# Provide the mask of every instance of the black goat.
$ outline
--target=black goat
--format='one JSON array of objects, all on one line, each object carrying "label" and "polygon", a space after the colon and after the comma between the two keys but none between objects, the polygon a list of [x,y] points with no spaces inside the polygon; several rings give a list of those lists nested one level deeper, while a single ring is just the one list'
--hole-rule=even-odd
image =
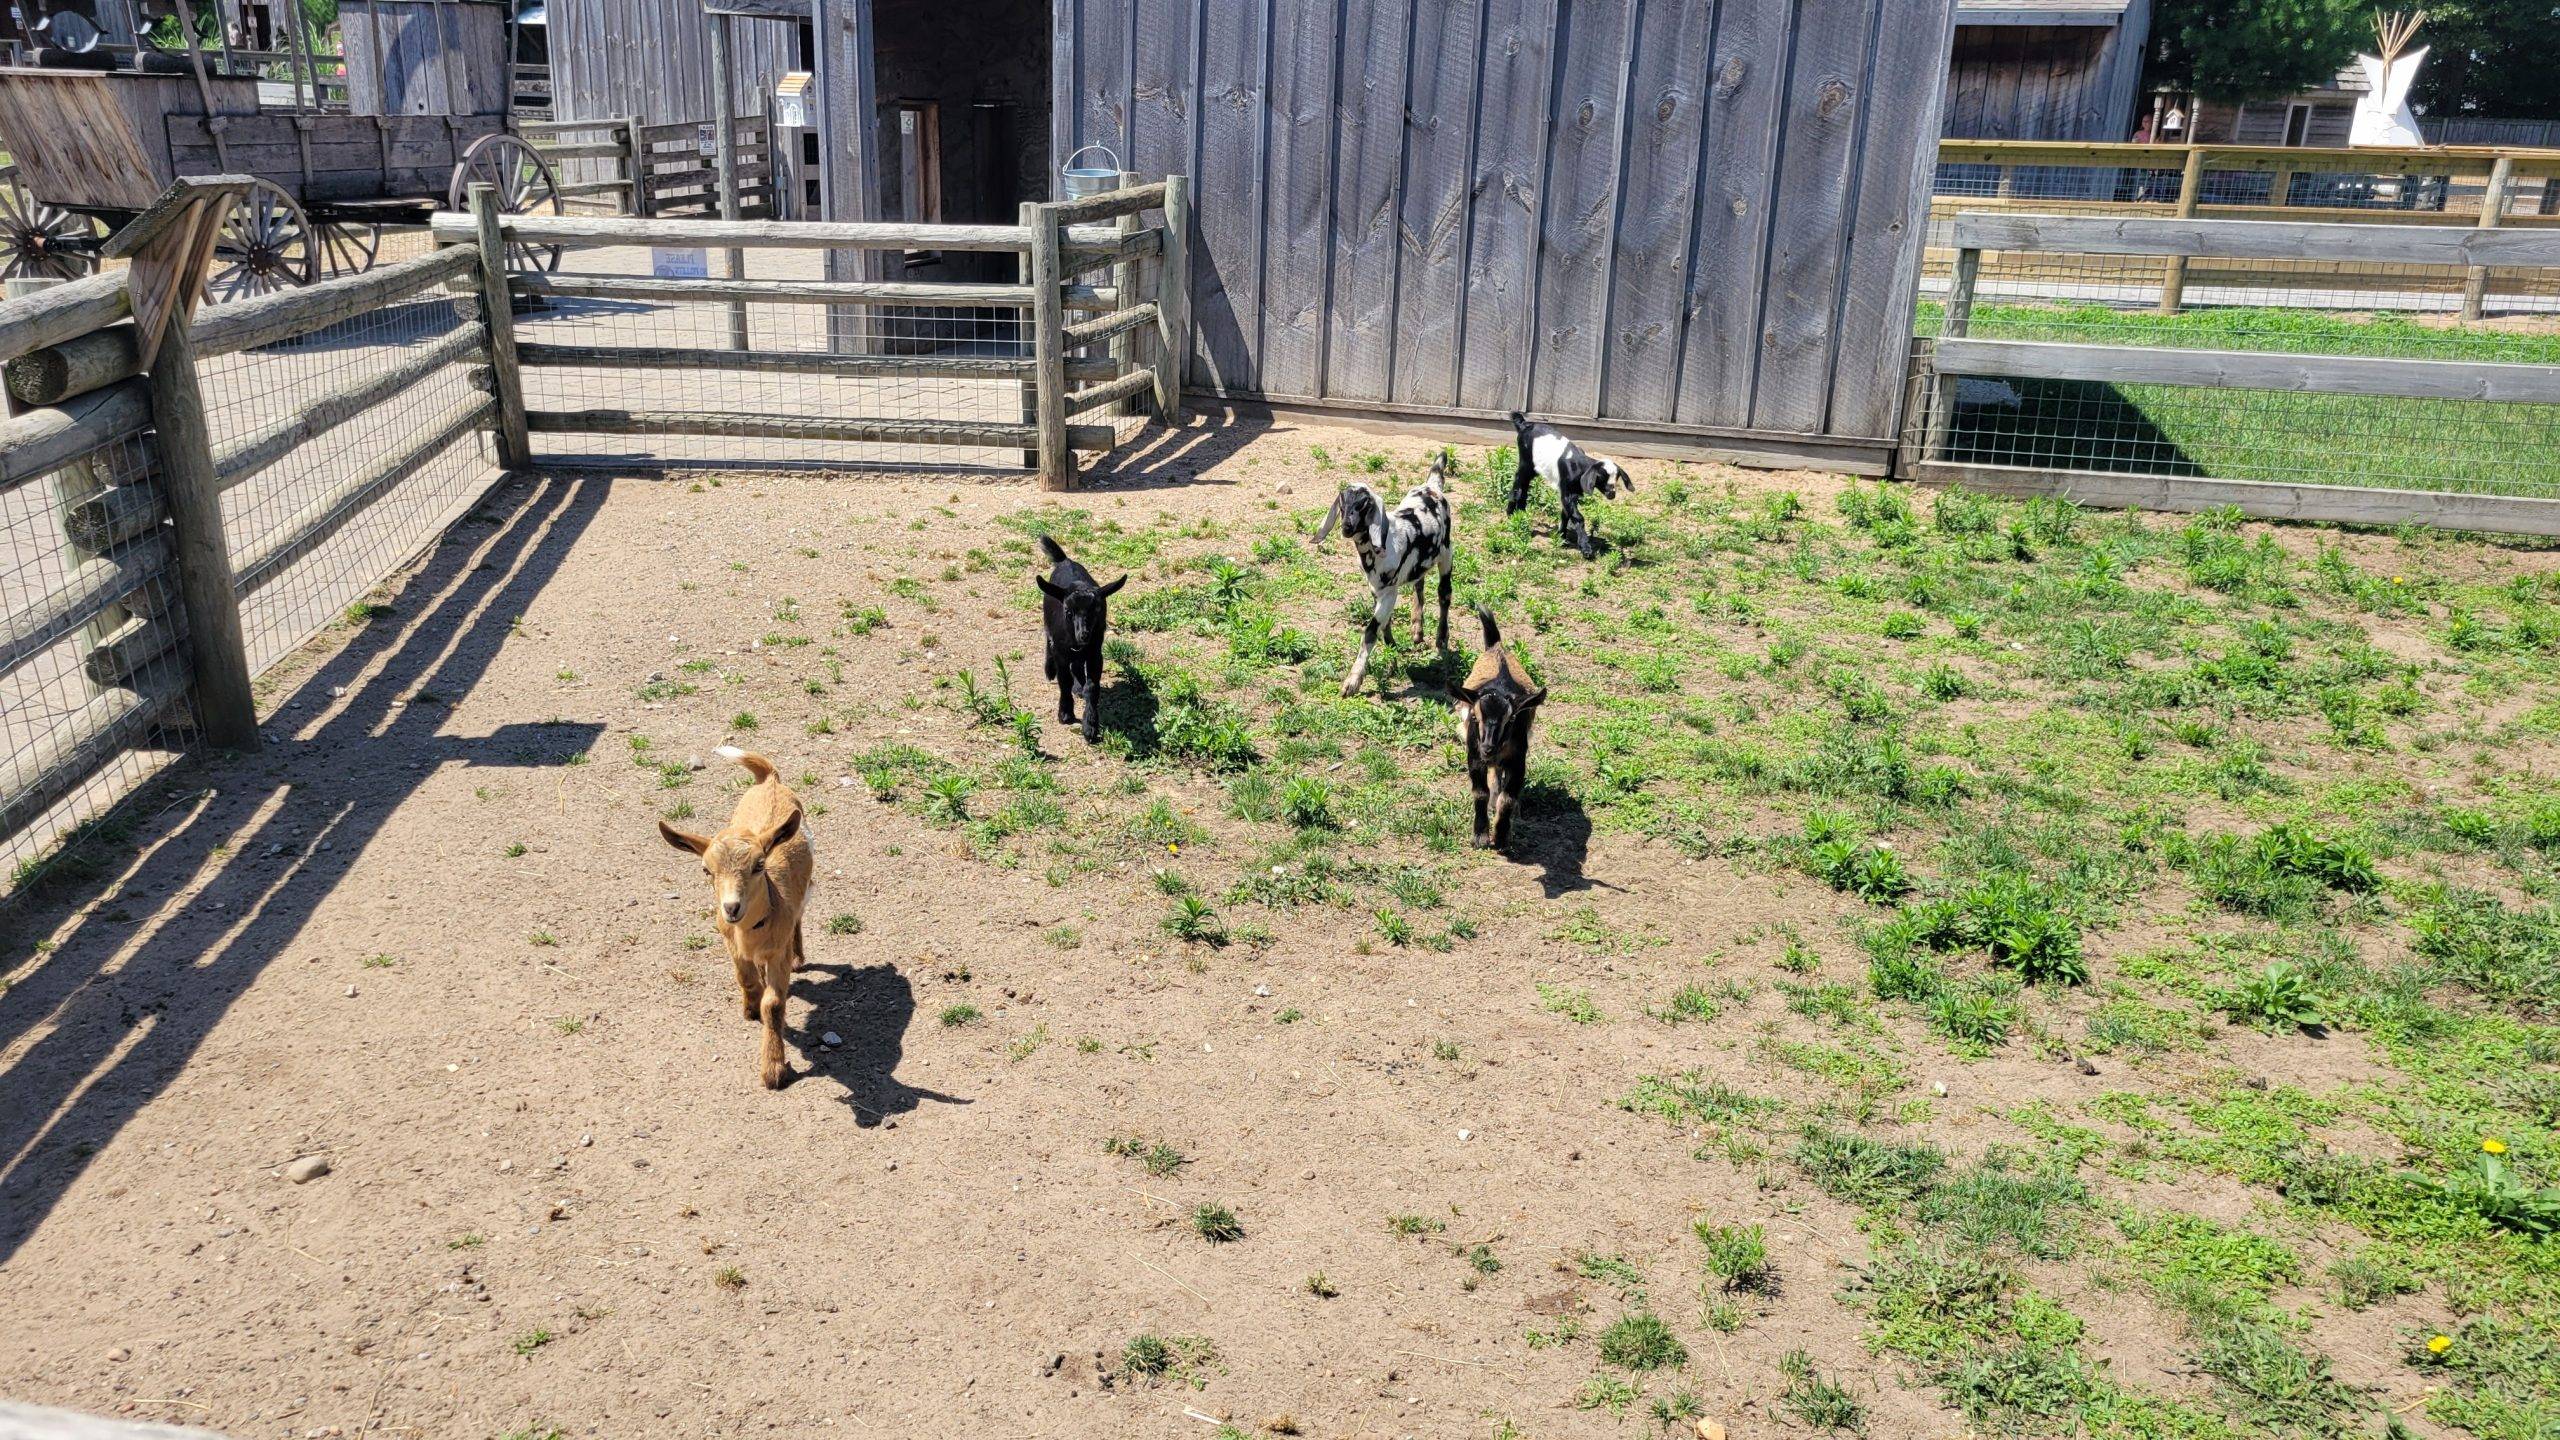
[{"label": "black goat", "polygon": [[1581,500],[1592,493],[1614,498],[1616,485],[1623,484],[1631,494],[1636,490],[1631,477],[1614,461],[1592,457],[1553,426],[1528,420],[1522,412],[1510,413],[1516,432],[1517,469],[1508,499],[1507,512],[1516,514],[1525,506],[1533,476],[1546,480],[1558,493],[1563,520],[1562,539],[1575,546],[1586,561],[1594,558],[1596,547],[1581,509]]},{"label": "black goat", "polygon": [[[1464,707],[1460,726],[1474,798],[1474,843],[1479,847],[1506,848],[1524,780],[1535,712],[1547,695],[1503,644],[1496,620],[1488,608],[1477,606],[1485,648],[1456,694]],[[1493,813],[1488,826],[1489,800]]]},{"label": "black goat", "polygon": [[1058,719],[1061,724],[1076,725],[1078,700],[1083,704],[1082,734],[1089,744],[1099,740],[1098,695],[1102,673],[1104,640],[1108,622],[1108,598],[1124,586],[1128,576],[1098,586],[1089,572],[1072,558],[1050,537],[1042,535],[1037,543],[1052,567],[1050,575],[1036,579],[1043,596],[1043,620],[1046,640],[1044,674],[1059,685]]}]

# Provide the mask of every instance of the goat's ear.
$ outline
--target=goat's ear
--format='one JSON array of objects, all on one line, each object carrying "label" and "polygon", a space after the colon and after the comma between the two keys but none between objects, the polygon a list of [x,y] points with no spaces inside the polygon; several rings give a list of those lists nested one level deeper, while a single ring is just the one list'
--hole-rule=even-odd
[{"label": "goat's ear", "polygon": [[1330,507],[1312,534],[1311,541],[1314,547],[1320,549],[1325,545],[1340,517],[1344,502],[1349,492],[1347,488],[1338,491]]},{"label": "goat's ear", "polygon": [[662,837],[673,847],[699,855],[704,853],[711,842],[710,837],[688,833],[676,828],[663,819],[657,824]]},{"label": "goat's ear", "polygon": [[1067,598],[1068,592],[1045,577],[1035,577],[1035,582],[1043,593],[1050,598],[1061,600]]},{"label": "goat's ear", "polygon": [[802,809],[795,804],[775,826],[762,837],[761,847],[767,851],[786,842],[799,833],[803,816]]},{"label": "goat's ear", "polygon": [[1373,500],[1369,506],[1368,534],[1372,550],[1383,551],[1386,544],[1387,514],[1383,506]]},{"label": "goat's ear", "polygon": [[1615,471],[1617,480],[1631,495],[1636,489],[1631,474],[1622,467],[1616,467]]},{"label": "goat's ear", "polygon": [[1515,714],[1526,714],[1540,705],[1547,696],[1547,691],[1543,687],[1534,691],[1515,707]]},{"label": "goat's ear", "polygon": [[1106,598],[1119,592],[1126,583],[1129,577],[1124,575],[1100,587],[1099,594]]}]

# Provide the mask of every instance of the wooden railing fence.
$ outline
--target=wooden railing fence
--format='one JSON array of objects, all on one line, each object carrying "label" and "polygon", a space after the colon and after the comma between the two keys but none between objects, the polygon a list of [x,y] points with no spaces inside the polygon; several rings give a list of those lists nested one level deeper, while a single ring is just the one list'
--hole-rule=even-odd
[{"label": "wooden railing fence", "polygon": [[[843,317],[842,342],[827,350],[759,349],[739,338],[729,347],[567,345],[517,339],[505,307],[490,307],[497,415],[521,414],[525,434],[723,436],[1019,450],[1046,488],[1065,489],[1072,481],[1074,452],[1106,452],[1118,442],[1115,427],[1078,418],[1139,401],[1168,424],[1179,417],[1182,360],[1188,349],[1187,178],[1176,176],[1083,199],[1022,205],[1017,226],[570,217],[438,215],[431,228],[439,245],[478,247],[494,285],[508,246],[610,247],[653,246],[737,250],[797,249],[875,254],[925,250],[1014,254],[1021,257],[1019,283],[717,278],[518,272],[505,278],[515,296],[643,302],[820,305]],[[522,371],[545,368],[781,372],[852,378],[959,378],[1017,382],[1023,398],[1019,420],[775,414],[604,406],[565,410],[527,408]],[[892,354],[864,344],[854,316],[887,307],[931,311],[1014,310],[1029,320],[1028,354]],[[1141,273],[1156,275],[1152,294],[1139,294]]]},{"label": "wooden railing fence", "polygon": [[608,213],[645,214],[637,134],[640,127],[630,116],[578,121],[517,121],[515,129],[553,168],[564,206],[582,209],[601,207]]},{"label": "wooden railing fence", "polygon": [[[53,475],[69,564],[67,577],[42,594],[14,598],[0,624],[0,682],[61,686],[72,667],[61,648],[71,642],[88,699],[0,763],[0,844],[10,841],[149,735],[186,721],[212,746],[252,750],[260,740],[240,616],[242,600],[271,583],[451,445],[490,424],[497,402],[481,394],[374,456],[236,551],[224,531],[221,498],[309,443],[399,397],[440,367],[487,356],[489,329],[477,324],[415,347],[388,370],[299,401],[286,416],[218,445],[211,440],[195,362],[306,336],[413,296],[480,285],[477,251],[439,252],[338,280],[203,311],[190,328],[171,323],[153,354],[140,352],[127,270],[112,270],[0,304],[0,356],[15,414],[0,424],[0,494]],[[135,445],[148,464],[106,466],[98,458]],[[19,574],[41,573],[15,554]],[[58,673],[22,675],[32,665]]]},{"label": "wooden railing fence", "polygon": [[2560,535],[2560,499],[2523,496],[1947,463],[1953,384],[1958,377],[2285,392],[2396,399],[2560,406],[2560,366],[2499,361],[2216,349],[1976,337],[1971,332],[1985,253],[2150,257],[2172,260],[2337,261],[2443,267],[2477,275],[2492,267],[2560,268],[2560,231],[2369,226],[2303,221],[2160,219],[1994,213],[1958,215],[1953,223],[1954,270],[1941,334],[1923,345],[1912,408],[1920,432],[1903,457],[1906,477],[2004,493],[2060,494],[2081,503],[2185,512],[2226,505],[2266,518]]}]

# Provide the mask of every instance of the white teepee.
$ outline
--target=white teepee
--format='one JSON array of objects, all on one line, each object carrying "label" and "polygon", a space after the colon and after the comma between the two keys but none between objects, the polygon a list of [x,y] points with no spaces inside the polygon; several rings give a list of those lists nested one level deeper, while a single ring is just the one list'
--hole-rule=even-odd
[{"label": "white teepee", "polygon": [[2406,47],[2425,17],[2423,9],[2411,15],[2377,12],[2374,23],[2381,55],[2358,55],[2358,63],[2366,82],[2366,93],[2356,101],[2349,142],[2355,146],[2418,147],[2425,143],[2407,98],[2419,67],[2428,52],[2425,46],[2410,52]]}]

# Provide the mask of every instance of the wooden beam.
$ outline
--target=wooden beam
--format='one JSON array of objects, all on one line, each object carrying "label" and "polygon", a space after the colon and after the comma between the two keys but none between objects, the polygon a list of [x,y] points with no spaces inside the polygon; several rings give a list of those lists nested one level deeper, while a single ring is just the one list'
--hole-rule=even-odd
[{"label": "wooden beam", "polygon": [[1064,405],[1065,412],[1070,416],[1152,392],[1157,381],[1153,369],[1134,369],[1117,379],[1069,394]]},{"label": "wooden beam", "polygon": [[[2175,213],[2180,217],[2192,217],[2201,202],[2206,151],[2200,147],[2191,147],[2185,158]],[[2164,278],[2158,307],[2160,314],[2171,315],[2179,313],[2182,307],[2187,260],[2182,251],[2170,259]]]},{"label": "wooden beam", "polygon": [[[214,747],[253,751],[261,743],[240,615],[240,593],[235,584],[205,415],[197,380],[197,357],[187,324],[166,324],[148,361],[147,381],[156,440],[158,487],[168,510],[179,594],[191,639],[195,704],[205,737]],[[184,283],[201,286],[201,269],[183,277]]]},{"label": "wooden beam", "polygon": [[[1022,252],[1028,248],[1030,231],[1019,225],[799,221],[525,215],[504,217],[505,233],[510,240],[575,248],[643,246],[810,249],[949,250],[977,252]],[[1071,228],[1062,250],[1068,256],[1095,264],[1154,253],[1161,237],[1152,227],[1128,238],[1100,225]],[[441,243],[458,244],[471,240],[469,217],[442,212],[429,220],[430,233]]]},{"label": "wooden beam", "polygon": [[1063,343],[1066,349],[1080,349],[1106,341],[1128,331],[1157,323],[1159,319],[1158,306],[1151,301],[1106,314],[1097,319],[1064,328]]},{"label": "wooden beam", "polygon": [[873,303],[955,308],[1030,308],[1033,298],[1028,287],[1018,285],[923,282],[680,279],[527,272],[514,278],[515,288],[526,294],[567,298],[623,299],[675,303],[738,301],[824,304]]},{"label": "wooden beam", "polygon": [[2291,391],[2328,394],[2560,405],[2560,365],[2105,345],[1949,337],[1936,343],[1935,368],[1944,375]]},{"label": "wooden beam", "polygon": [[[2513,176],[2513,158],[2502,155],[2495,163],[2484,190],[2477,227],[2484,231],[2497,229],[2502,223]],[[2474,266],[2467,272],[2463,291],[2462,316],[2465,321],[2476,321],[2482,318],[2485,306],[2489,273],[2486,266]]]},{"label": "wooden beam", "polygon": [[62,405],[33,409],[0,422],[0,492],[55,471],[72,460],[140,432],[152,419],[149,387],[137,378],[74,398]]},{"label": "wooden beam", "polygon": [[[573,411],[535,411],[528,418],[534,433],[706,436],[837,441],[854,443],[967,445],[998,449],[1024,449],[1036,441],[1035,429],[1020,423],[826,416],[781,416],[767,413],[598,408]],[[1114,429],[1106,425],[1066,427],[1068,443],[1077,450],[1108,450],[1117,441]]]},{"label": "wooden beam", "polygon": [[[48,726],[36,743],[12,756],[0,769],[0,836],[15,835],[142,738],[186,695],[184,667],[161,665],[143,676],[138,687],[106,689],[57,724]],[[131,1433],[119,1428],[42,1433],[107,1436]],[[0,1414],[0,1423],[13,1418]]]},{"label": "wooden beam", "polygon": [[1153,403],[1157,418],[1168,426],[1182,423],[1181,394],[1191,355],[1190,296],[1190,179],[1176,174],[1167,178],[1163,229],[1158,233],[1163,257],[1159,270]]},{"label": "wooden beam", "polygon": [[2486,229],[2312,221],[2193,219],[2142,216],[1963,213],[1955,218],[1951,243],[1958,248],[2037,253],[2347,262],[2377,265],[2507,266],[2524,268],[2560,266],[2560,229]]},{"label": "wooden beam", "polygon": [[320,545],[374,502],[456,443],[493,423],[497,403],[489,396],[475,395],[445,410],[405,448],[380,458],[302,507],[274,528],[240,560],[238,585],[242,596],[252,594],[285,573],[291,562]]},{"label": "wooden beam", "polygon": [[130,297],[123,270],[112,270],[0,302],[0,360],[11,360],[39,349],[68,341],[130,317]]},{"label": "wooden beam", "polygon": [[0,674],[8,673],[47,650],[144,587],[165,576],[170,562],[165,542],[158,536],[149,536],[77,566],[59,589],[38,601],[16,609],[0,619]]},{"label": "wooden beam", "polygon": [[2392,527],[2411,523],[2446,530],[2560,536],[2560,499],[2444,492],[2156,476],[1985,465],[1922,463],[1910,468],[1909,478],[1928,484],[1953,485],[1993,494],[2058,497],[2086,506],[2192,513],[2228,506],[2254,518]]},{"label": "wooden beam", "polygon": [[476,243],[470,248],[478,260],[482,326],[493,382],[495,431],[500,467],[510,471],[521,470],[530,463],[531,451],[525,421],[525,403],[513,329],[513,309],[508,282],[508,248],[501,235],[495,187],[486,182],[474,182],[469,186],[468,205],[476,227]]},{"label": "wooden beam", "polygon": [[455,247],[307,287],[286,290],[210,308],[198,316],[192,328],[195,351],[201,358],[229,354],[320,331],[408,296],[473,273],[480,262],[471,249]]},{"label": "wooden beam", "polygon": [[1039,485],[1045,490],[1064,490],[1072,486],[1075,469],[1070,428],[1065,408],[1065,372],[1064,313],[1060,291],[1061,277],[1060,234],[1049,207],[1037,201],[1022,201],[1017,214],[1032,237],[1025,266],[1035,302],[1030,313],[1035,369],[1033,380],[1029,450],[1035,459]]},{"label": "wooden beam", "polygon": [[214,464],[223,489],[229,490],[271,467],[297,448],[408,390],[450,364],[478,354],[484,349],[484,336],[475,328],[462,328],[403,356],[397,364],[358,383],[301,403],[298,409],[217,449]]},{"label": "wooden beam", "polygon": [[[915,378],[1021,380],[1033,375],[1036,363],[1029,359],[923,355],[846,355],[822,351],[738,351],[687,347],[583,346],[520,341],[519,363],[529,368],[729,370],[819,374],[850,378]],[[1076,380],[1107,380],[1119,373],[1107,360],[1069,361],[1066,377]]]},{"label": "wooden beam", "polygon": [[23,406],[49,406],[137,375],[142,370],[137,328],[120,323],[15,358],[6,363],[6,386],[10,399]]},{"label": "wooden beam", "polygon": [[1126,187],[1083,198],[1053,202],[1048,207],[1054,222],[1062,226],[1084,224],[1163,206],[1165,188],[1162,181],[1143,185]]}]

